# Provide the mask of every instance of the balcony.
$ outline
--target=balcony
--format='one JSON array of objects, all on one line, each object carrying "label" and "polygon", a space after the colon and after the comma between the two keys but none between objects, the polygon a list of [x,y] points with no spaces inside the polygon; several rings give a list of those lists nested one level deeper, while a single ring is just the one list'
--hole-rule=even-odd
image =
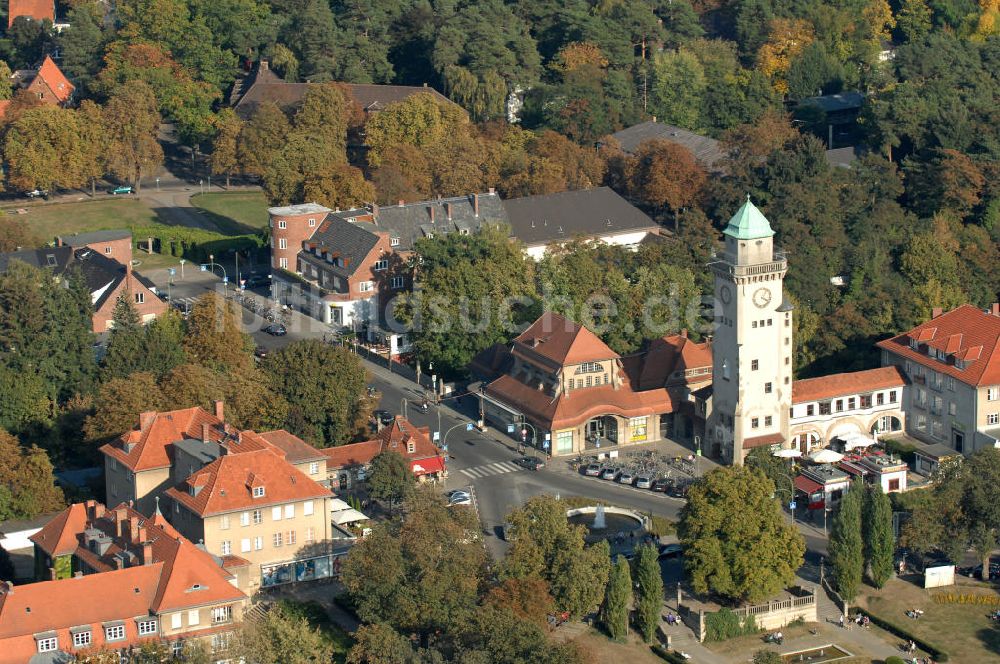
[{"label": "balcony", "polygon": [[787,271],[787,261],[781,252],[775,252],[775,258],[779,259],[771,262],[751,265],[734,265],[727,261],[718,261],[710,263],[710,267],[717,272],[732,278],[741,278]]}]

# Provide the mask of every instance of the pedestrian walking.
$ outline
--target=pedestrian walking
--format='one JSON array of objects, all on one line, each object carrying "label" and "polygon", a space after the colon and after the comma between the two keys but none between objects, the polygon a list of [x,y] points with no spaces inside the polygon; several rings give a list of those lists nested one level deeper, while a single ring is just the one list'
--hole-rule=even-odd
[{"label": "pedestrian walking", "polygon": [[843,614],[842,613],[839,617],[838,621],[839,627],[843,629],[845,626],[845,619]]}]

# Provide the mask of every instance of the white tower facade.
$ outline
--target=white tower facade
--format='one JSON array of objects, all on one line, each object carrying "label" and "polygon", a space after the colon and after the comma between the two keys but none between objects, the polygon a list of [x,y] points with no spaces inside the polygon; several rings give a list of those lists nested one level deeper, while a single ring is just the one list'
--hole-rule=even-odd
[{"label": "white tower facade", "polygon": [[783,294],[783,281],[787,268],[786,256],[774,250],[772,229],[766,218],[750,201],[746,201],[724,230],[725,250],[711,266],[715,285],[715,332],[713,340],[713,386],[711,411],[706,429],[709,448],[719,453],[725,462],[741,464],[752,448],[764,446],[788,446],[792,380],[792,307]]}]

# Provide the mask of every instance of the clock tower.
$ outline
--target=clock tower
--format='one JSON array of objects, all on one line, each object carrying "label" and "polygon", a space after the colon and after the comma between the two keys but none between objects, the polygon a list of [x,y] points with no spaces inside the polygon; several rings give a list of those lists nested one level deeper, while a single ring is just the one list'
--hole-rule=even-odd
[{"label": "clock tower", "polygon": [[747,196],[747,200],[724,229],[725,249],[710,266],[714,275],[715,297],[715,319],[713,344],[713,381],[712,404],[706,429],[708,448],[730,463],[741,464],[751,449],[762,446],[787,446],[788,440],[792,374],[792,307],[783,295],[783,279],[788,268],[784,254],[774,250],[772,229],[768,221]]}]

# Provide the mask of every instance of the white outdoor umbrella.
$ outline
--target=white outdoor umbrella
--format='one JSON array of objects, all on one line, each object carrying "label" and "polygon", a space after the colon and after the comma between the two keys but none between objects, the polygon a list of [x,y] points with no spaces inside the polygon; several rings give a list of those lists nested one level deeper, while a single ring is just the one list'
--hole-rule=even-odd
[{"label": "white outdoor umbrella", "polygon": [[370,519],[366,515],[352,508],[333,513],[332,517],[332,521],[338,525],[342,525]]},{"label": "white outdoor umbrella", "polygon": [[801,450],[793,449],[780,449],[773,453],[773,456],[780,458],[797,458],[802,456]]},{"label": "white outdoor umbrella", "polygon": [[848,447],[853,448],[868,447],[876,444],[876,441],[865,437],[860,437],[851,441]]},{"label": "white outdoor umbrella", "polygon": [[827,448],[824,448],[816,451],[810,454],[809,458],[816,463],[824,464],[840,462],[845,456]]}]

